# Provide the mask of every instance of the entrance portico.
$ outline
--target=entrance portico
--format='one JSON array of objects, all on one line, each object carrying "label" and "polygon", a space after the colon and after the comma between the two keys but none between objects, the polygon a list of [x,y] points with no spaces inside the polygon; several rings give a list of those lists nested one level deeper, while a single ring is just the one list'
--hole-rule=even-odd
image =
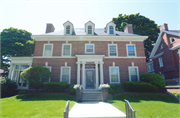
[{"label": "entrance portico", "polygon": [[[99,89],[99,74],[100,76],[100,84],[103,84],[104,83],[103,70],[103,57],[106,55],[76,55],[77,59],[77,63],[76,61],[77,67],[77,84],[82,84],[84,90],[85,89],[97,89],[95,90]],[[98,72],[98,64],[100,68],[100,72]],[[80,74],[80,70],[82,70],[82,75]],[[82,69],[80,68],[81,66],[82,63]],[[92,65],[90,66],[87,65]],[[82,80],[79,79],[81,78]]]}]

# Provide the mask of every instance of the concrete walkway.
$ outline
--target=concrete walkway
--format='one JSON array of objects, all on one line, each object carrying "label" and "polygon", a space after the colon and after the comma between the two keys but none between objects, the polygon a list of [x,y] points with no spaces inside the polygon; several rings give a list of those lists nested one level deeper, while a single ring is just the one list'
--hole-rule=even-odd
[{"label": "concrete walkway", "polygon": [[113,106],[109,103],[101,102],[83,102],[81,103],[76,103],[70,111],[69,114],[69,118],[125,118],[126,116],[125,114]]}]

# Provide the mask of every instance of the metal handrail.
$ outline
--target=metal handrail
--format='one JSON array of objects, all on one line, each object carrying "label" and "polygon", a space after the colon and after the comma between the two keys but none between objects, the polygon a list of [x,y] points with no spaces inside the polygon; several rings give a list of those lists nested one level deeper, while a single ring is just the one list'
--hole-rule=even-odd
[{"label": "metal handrail", "polygon": [[125,103],[126,114],[126,118],[135,118],[135,109],[134,111],[131,105],[128,100],[124,99]]},{"label": "metal handrail", "polygon": [[64,112],[64,118],[68,118],[69,110],[70,99],[69,101],[68,99]]}]

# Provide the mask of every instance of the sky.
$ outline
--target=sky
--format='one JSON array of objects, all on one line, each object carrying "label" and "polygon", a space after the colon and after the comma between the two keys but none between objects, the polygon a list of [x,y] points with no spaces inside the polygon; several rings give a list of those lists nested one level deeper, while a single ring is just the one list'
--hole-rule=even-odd
[{"label": "sky", "polygon": [[109,21],[112,21],[112,18],[116,17],[120,14],[125,14],[127,15],[139,13],[144,16],[156,22],[156,24],[161,25],[164,23],[168,23],[169,30],[180,30],[180,0],[0,0],[0,32],[6,28],[12,27],[26,30],[32,33],[33,35],[38,34],[44,34],[46,27],[46,23],[51,23],[55,26],[55,31],[63,30],[63,24],[68,20],[74,24],[74,28],[84,28],[84,24],[90,20],[95,23],[95,28],[104,28]]}]

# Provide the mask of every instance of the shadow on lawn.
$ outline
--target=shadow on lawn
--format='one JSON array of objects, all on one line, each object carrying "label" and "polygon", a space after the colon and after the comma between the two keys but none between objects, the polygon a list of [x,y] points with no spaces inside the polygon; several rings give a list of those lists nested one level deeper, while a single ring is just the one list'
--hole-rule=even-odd
[{"label": "shadow on lawn", "polygon": [[165,93],[149,93],[145,92],[147,93],[141,92],[121,92],[123,93],[119,93],[110,97],[109,98],[109,102],[112,103],[113,103],[113,100],[119,100],[124,102],[124,99],[128,100],[130,103],[133,102],[141,102],[142,100],[145,101],[160,101],[170,103],[179,103],[179,101],[175,99],[171,96]]},{"label": "shadow on lawn", "polygon": [[75,101],[77,100],[72,96],[68,94],[64,93],[32,93],[30,94],[20,94],[16,96],[16,99],[21,99],[23,101],[38,101],[53,100],[65,100],[68,101],[66,100]]}]

